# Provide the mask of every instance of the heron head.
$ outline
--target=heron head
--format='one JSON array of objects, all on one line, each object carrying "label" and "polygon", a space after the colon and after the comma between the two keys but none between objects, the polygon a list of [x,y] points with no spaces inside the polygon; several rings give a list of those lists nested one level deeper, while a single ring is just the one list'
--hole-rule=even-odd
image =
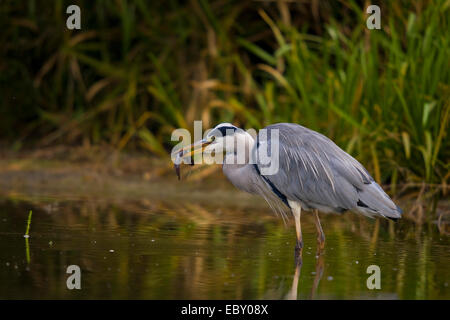
[{"label": "heron head", "polygon": [[191,156],[197,153],[204,151],[207,146],[209,150],[213,150],[216,152],[235,153],[240,144],[247,148],[249,144],[248,142],[253,140],[251,135],[243,130],[229,123],[221,123],[212,129],[206,134],[205,138],[191,145],[184,148],[183,156]]}]

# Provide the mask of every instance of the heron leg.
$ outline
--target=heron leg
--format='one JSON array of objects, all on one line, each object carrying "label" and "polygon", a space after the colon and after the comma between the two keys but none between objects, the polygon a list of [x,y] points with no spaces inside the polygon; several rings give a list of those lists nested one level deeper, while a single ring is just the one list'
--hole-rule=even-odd
[{"label": "heron leg", "polygon": [[325,235],[322,228],[319,217],[318,212],[318,210],[314,210],[315,222],[316,227],[318,235],[318,236],[317,240],[320,248],[323,249],[325,244]]},{"label": "heron leg", "polygon": [[302,235],[300,218],[301,214],[301,206],[299,205],[297,205],[292,208],[292,212],[294,216],[295,220],[296,232],[297,239],[296,248],[295,246],[296,251],[300,251],[303,247],[303,242]]}]

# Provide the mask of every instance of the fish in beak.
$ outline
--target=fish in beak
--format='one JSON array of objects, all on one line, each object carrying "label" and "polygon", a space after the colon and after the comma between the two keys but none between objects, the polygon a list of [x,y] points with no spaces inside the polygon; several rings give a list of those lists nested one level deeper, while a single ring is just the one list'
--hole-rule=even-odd
[{"label": "fish in beak", "polygon": [[213,142],[213,139],[203,139],[201,140],[196,142],[190,145],[183,148],[179,151],[177,153],[174,163],[174,168],[177,175],[179,181],[181,178],[180,171],[180,167],[182,160],[186,157],[191,157],[191,165],[194,165],[193,157],[195,154],[202,153],[207,146]]}]

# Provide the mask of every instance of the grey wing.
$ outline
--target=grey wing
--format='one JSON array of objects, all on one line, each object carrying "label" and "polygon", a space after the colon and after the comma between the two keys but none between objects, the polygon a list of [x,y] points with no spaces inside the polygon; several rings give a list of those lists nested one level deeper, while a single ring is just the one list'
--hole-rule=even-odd
[{"label": "grey wing", "polygon": [[300,202],[305,209],[318,209],[325,212],[342,212],[346,210],[354,210],[367,215],[377,215],[399,217],[398,208],[373,179],[364,167],[355,159],[341,149],[330,139],[314,131],[296,124],[282,123],[265,127],[268,133],[266,137],[258,136],[257,149],[266,147],[268,151],[275,142],[272,130],[278,129],[279,153],[279,170],[273,174],[265,176],[286,199]]}]

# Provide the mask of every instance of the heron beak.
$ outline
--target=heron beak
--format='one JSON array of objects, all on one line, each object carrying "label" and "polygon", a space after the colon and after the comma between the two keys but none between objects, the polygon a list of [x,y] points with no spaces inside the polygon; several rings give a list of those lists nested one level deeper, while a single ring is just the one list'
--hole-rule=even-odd
[{"label": "heron beak", "polygon": [[201,140],[196,142],[190,145],[183,148],[182,151],[182,157],[192,156],[199,153],[203,152],[206,147],[214,141],[212,140],[203,139]]},{"label": "heron beak", "polygon": [[212,138],[211,140],[204,139],[187,146],[176,152],[176,157],[174,161],[174,167],[179,181],[181,177],[180,174],[180,169],[181,159],[185,157],[191,157],[191,165],[194,165],[194,162],[192,158],[195,154],[202,152],[206,147],[207,146],[213,142]]}]

